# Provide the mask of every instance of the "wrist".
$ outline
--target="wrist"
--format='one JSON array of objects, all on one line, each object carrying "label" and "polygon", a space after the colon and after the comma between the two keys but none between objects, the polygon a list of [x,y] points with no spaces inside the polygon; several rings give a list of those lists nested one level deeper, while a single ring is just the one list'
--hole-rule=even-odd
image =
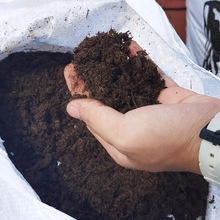
[{"label": "wrist", "polygon": [[220,164],[219,160],[220,156],[220,111],[201,131],[200,136],[202,139],[199,152],[199,165],[201,172],[204,177],[208,182],[220,187]]}]

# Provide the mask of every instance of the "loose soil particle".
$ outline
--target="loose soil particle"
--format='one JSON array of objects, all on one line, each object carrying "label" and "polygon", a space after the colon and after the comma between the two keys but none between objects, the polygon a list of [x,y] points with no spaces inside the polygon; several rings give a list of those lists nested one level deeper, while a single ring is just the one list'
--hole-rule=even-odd
[{"label": "loose soil particle", "polygon": [[[65,109],[67,104],[72,98],[68,91],[63,75],[63,69],[72,59],[72,55],[68,54],[41,52],[33,53],[15,53],[0,62],[0,135],[5,141],[5,146],[11,159],[44,202],[78,219],[145,219],[156,220],[171,219],[166,216],[171,214],[177,219],[196,219],[196,217],[205,215],[208,185],[201,176],[189,173],[151,173],[126,169],[117,165],[89,132],[83,123],[68,116]],[[111,32],[106,34],[102,33],[98,35],[99,41],[104,43],[99,45],[107,53],[97,60],[102,63],[104,59],[109,59],[109,63],[102,66],[96,72],[97,62],[92,66],[89,62],[97,58],[88,52],[87,47],[81,44],[74,52],[74,60],[77,64],[78,75],[86,82],[86,89],[90,89],[90,95],[122,112],[147,104],[154,104],[159,91],[164,88],[163,82],[158,75],[153,64],[143,59],[143,52],[133,60],[127,58],[128,52],[117,46],[118,39],[122,39],[120,45],[130,39],[127,34],[118,34]],[[87,53],[83,66],[79,63],[84,60],[77,54],[83,47]],[[103,75],[96,81],[97,85],[93,84],[93,79],[98,71],[108,77],[103,81]],[[134,67],[134,63],[139,63],[140,69],[136,72],[138,81],[133,81]],[[115,54],[106,50],[112,45],[115,47]],[[97,38],[87,39],[81,43],[90,43]],[[148,76],[143,75],[143,68],[147,68]],[[117,61],[122,56],[126,57],[127,61]],[[117,44],[104,40],[110,37]],[[156,93],[153,99],[151,95],[145,95],[150,92]],[[147,85],[149,74],[151,78],[151,85]],[[127,67],[127,62],[132,63],[132,67]]]}]

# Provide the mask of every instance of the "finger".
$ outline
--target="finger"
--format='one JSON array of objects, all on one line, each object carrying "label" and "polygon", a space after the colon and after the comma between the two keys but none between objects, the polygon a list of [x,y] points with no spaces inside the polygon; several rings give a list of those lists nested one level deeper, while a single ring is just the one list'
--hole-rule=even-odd
[{"label": "finger", "polygon": [[[166,87],[179,86],[170,78],[157,66],[157,68],[158,72],[165,81],[165,83]],[[143,50],[135,41],[131,41],[130,45],[129,46],[130,52],[130,56],[136,56],[138,51]],[[146,55],[146,59],[150,59],[153,62],[149,55]]]},{"label": "finger", "polygon": [[127,168],[130,168],[130,163],[128,157],[120,152],[119,150],[112,145],[108,143],[104,140],[97,134],[91,129],[88,127],[87,127],[90,131],[100,143],[106,150],[111,157],[113,158],[116,163]]},{"label": "finger", "polygon": [[[162,90],[159,95],[158,97],[158,101],[163,104],[168,104],[181,103],[183,102],[191,96],[195,95],[196,93],[194,92],[180,87],[171,79],[158,67],[157,66],[158,71],[162,77],[165,81],[165,84],[167,88]],[[137,55],[137,51],[144,50],[134,41],[132,41],[129,47],[130,49],[130,55],[133,56]],[[150,56],[148,55],[147,54],[146,58],[151,60]]]},{"label": "finger", "polygon": [[130,157],[125,154],[124,154],[119,150],[115,147],[111,145],[104,140],[97,134],[91,129],[88,127],[87,127],[90,131],[100,143],[106,150],[108,153],[113,159],[116,163],[123,167],[131,169],[146,170],[147,167],[145,166],[141,166],[143,165],[136,161],[136,156],[133,157],[135,158]]},{"label": "finger", "polygon": [[71,95],[78,94],[89,96],[89,92],[88,91],[84,91],[85,85],[83,81],[78,77],[76,72],[74,68],[75,65],[72,63],[71,63],[67,65],[64,70],[64,76],[69,90]]},{"label": "finger", "polygon": [[104,105],[98,101],[97,100],[85,99],[78,99],[70,102],[67,106],[67,111],[70,116],[83,120],[87,125],[94,133],[98,135],[109,144],[118,148],[120,144],[120,140],[123,139],[123,131],[125,130],[124,125],[124,115],[121,113],[109,107]]},{"label": "finger", "polygon": [[[116,163],[124,167],[129,168],[133,168],[137,167],[136,161],[131,159],[126,155],[127,151],[120,147],[120,142],[124,143],[123,142],[124,137],[122,131],[126,129],[123,122],[124,120],[124,115],[107,106],[105,106],[99,102],[95,100],[87,99],[82,99],[78,100],[75,100],[69,103],[67,107],[67,111],[71,116],[75,118],[82,119],[87,125],[87,127],[90,131],[106,150],[110,156],[114,159]],[[75,111],[77,107],[77,112]]]}]

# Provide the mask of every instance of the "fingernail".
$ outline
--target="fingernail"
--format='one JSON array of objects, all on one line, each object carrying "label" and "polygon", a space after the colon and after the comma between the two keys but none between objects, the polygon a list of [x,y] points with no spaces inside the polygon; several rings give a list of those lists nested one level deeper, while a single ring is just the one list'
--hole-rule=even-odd
[{"label": "fingernail", "polygon": [[74,118],[79,119],[80,119],[80,117],[79,112],[77,108],[71,105],[69,106],[68,106],[67,110],[69,115]]}]

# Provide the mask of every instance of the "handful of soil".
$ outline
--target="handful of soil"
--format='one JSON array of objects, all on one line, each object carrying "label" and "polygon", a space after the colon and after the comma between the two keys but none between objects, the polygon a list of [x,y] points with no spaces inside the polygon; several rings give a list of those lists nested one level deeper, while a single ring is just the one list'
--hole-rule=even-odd
[{"label": "handful of soil", "polygon": [[158,104],[157,98],[161,90],[165,88],[165,83],[158,72],[155,64],[150,60],[145,57],[147,55],[145,51],[139,51],[136,56],[130,56],[130,51],[129,46],[132,39],[129,34],[129,32],[123,33],[118,33],[112,29],[106,33],[99,33],[95,36],[90,38],[85,38],[74,51],[74,60],[73,60],[77,74],[85,83],[85,91],[89,90],[90,97],[97,99],[107,105],[112,107],[117,110],[124,113],[135,108],[147,105]]}]

